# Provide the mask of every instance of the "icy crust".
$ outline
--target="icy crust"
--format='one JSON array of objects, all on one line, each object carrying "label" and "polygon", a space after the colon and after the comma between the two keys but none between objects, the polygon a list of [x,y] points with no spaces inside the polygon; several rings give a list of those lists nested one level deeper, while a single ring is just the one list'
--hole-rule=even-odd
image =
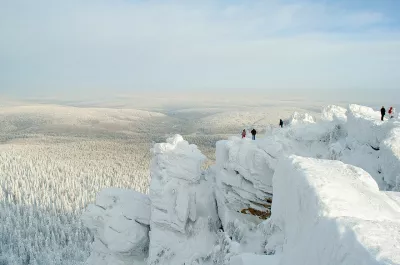
[{"label": "icy crust", "polygon": [[139,261],[143,261],[147,257],[149,241],[148,237],[150,216],[150,200],[147,196],[131,190],[113,188],[109,188],[101,191],[98,195],[95,203],[88,206],[82,217],[85,224],[93,233],[95,241],[92,246],[92,252],[86,264],[107,265],[122,265],[135,264]]},{"label": "icy crust", "polygon": [[205,179],[201,166],[205,158],[195,145],[189,145],[181,136],[177,135],[168,139],[166,143],[156,144],[153,149],[154,157],[151,164],[151,172],[150,197],[151,201],[150,246],[148,264],[162,264],[169,265],[192,264],[192,262],[199,262],[210,253],[216,240],[216,231],[219,226],[219,222],[213,190],[212,182]]},{"label": "icy crust", "polygon": [[[216,148],[216,164],[215,168],[216,194],[218,205],[218,212],[225,228],[229,222],[235,220],[238,213],[243,213],[250,214],[255,211],[269,214],[272,196],[272,188],[273,164],[277,162],[272,156],[247,139],[231,138],[230,141],[218,141]],[[264,219],[270,215],[264,215]]]},{"label": "icy crust", "polygon": [[271,221],[283,231],[284,239],[281,264],[400,264],[400,208],[398,204],[387,196],[384,192],[380,192],[376,183],[367,172],[359,168],[336,161],[321,160],[292,156],[287,159],[282,159],[274,175],[274,200]]}]

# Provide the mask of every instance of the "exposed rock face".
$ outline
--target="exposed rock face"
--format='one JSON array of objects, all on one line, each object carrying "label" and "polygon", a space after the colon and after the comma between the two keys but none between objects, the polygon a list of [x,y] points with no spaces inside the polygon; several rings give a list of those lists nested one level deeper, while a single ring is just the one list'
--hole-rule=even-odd
[{"label": "exposed rock face", "polygon": [[255,143],[240,139],[232,139],[229,141],[221,141],[217,143],[217,159],[215,169],[216,191],[216,195],[218,203],[218,212],[225,228],[229,222],[234,220],[237,214],[247,214],[257,216],[261,219],[265,219],[269,217],[272,201],[272,179],[274,171],[272,164],[276,162],[274,156],[266,152]]},{"label": "exposed rock face", "polygon": [[92,252],[90,257],[87,262],[88,264],[105,265],[124,265],[133,264],[137,261],[140,261],[147,257],[148,253],[149,237],[148,238],[150,211],[150,200],[146,195],[130,190],[112,188],[101,190],[98,195],[95,204],[89,205],[82,217],[85,224],[94,234],[95,240],[92,247]]},{"label": "exposed rock face", "polygon": [[206,259],[213,247],[216,237],[216,231],[219,220],[217,213],[212,181],[207,181],[204,177],[201,167],[205,158],[195,145],[191,145],[177,134],[174,138],[167,139],[167,143],[156,144],[153,149],[154,157],[151,166],[151,173],[150,196],[151,202],[150,241],[149,264],[169,264],[178,265]]}]

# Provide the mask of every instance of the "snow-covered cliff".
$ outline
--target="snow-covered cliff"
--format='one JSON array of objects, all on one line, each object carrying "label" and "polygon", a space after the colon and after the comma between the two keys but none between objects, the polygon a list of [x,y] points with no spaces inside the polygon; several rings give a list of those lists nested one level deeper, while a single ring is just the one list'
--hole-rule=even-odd
[{"label": "snow-covered cliff", "polygon": [[396,251],[400,246],[400,207],[399,203],[400,157],[400,120],[394,119],[381,122],[378,112],[366,107],[351,105],[346,109],[335,106],[329,106],[323,109],[320,120],[307,115],[293,114],[288,127],[271,129],[256,141],[234,137],[216,144],[216,164],[206,171],[202,170],[203,156],[196,146],[191,145],[178,135],[168,139],[166,143],[156,144],[152,150],[154,155],[151,165],[151,183],[149,196],[126,191],[106,190],[99,195],[95,205],[90,205],[84,216],[85,223],[94,232],[95,240],[88,264],[180,264],[343,264],[400,264],[400,257]]},{"label": "snow-covered cliff", "polygon": [[151,202],[150,231],[149,235],[150,239],[148,264],[182,264],[202,261],[210,253],[216,240],[216,233],[219,223],[213,189],[213,182],[207,178],[201,168],[205,158],[195,145],[191,145],[178,135],[168,139],[166,143],[156,144],[153,149],[154,158],[151,164],[151,171],[150,198]]}]

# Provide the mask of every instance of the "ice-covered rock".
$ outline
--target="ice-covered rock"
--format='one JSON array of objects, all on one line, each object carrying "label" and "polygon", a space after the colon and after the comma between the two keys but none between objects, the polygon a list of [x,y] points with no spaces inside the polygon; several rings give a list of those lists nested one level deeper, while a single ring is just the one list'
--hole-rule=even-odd
[{"label": "ice-covered rock", "polygon": [[217,143],[215,174],[216,186],[216,195],[218,203],[218,211],[225,228],[230,221],[234,221],[237,215],[243,214],[259,216],[260,218],[265,219],[270,216],[270,208],[272,201],[272,186],[273,166],[276,162],[275,157],[259,147],[256,142],[245,139],[231,138],[231,141],[221,141]]},{"label": "ice-covered rock", "polygon": [[347,114],[346,116],[347,109],[339,106],[334,105],[330,105],[328,106],[323,108],[321,116],[321,119],[327,121],[335,121],[346,122],[347,120]]},{"label": "ice-covered rock", "polygon": [[400,206],[384,193],[380,191],[375,181],[362,169],[338,161],[320,160],[293,156],[287,159],[282,159],[274,175],[274,199],[271,221],[283,230],[285,238],[283,248],[281,264],[376,264],[400,264]]},{"label": "ice-covered rock", "polygon": [[113,188],[109,188],[101,191],[98,195],[95,204],[90,204],[87,208],[82,217],[85,224],[94,234],[95,240],[92,246],[92,251],[87,263],[90,265],[131,265],[144,260],[148,254],[149,239],[150,201],[146,195],[130,190]]},{"label": "ice-covered rock", "polygon": [[389,132],[389,136],[380,144],[380,148],[379,153],[380,153],[379,160],[380,164],[381,174],[383,176],[383,180],[386,184],[388,190],[393,190],[400,191],[400,126],[393,129]]},{"label": "ice-covered rock", "polygon": [[308,113],[304,113],[294,112],[290,118],[289,119],[288,124],[293,125],[300,124],[304,124],[315,123],[315,119],[309,114]]},{"label": "ice-covered rock", "polygon": [[216,239],[216,231],[219,227],[219,219],[217,213],[212,181],[205,179],[201,166],[205,158],[195,145],[191,145],[180,136],[177,135],[168,139],[166,143],[156,144],[152,150],[154,155],[151,165],[151,172],[150,197],[151,201],[150,242],[148,264],[159,264],[172,265],[191,264],[191,262],[200,261],[208,256]]},{"label": "ice-covered rock", "polygon": [[[260,170],[257,176],[265,174],[272,176],[276,162],[280,158],[293,154],[306,157],[312,157],[337,160],[363,168],[373,177],[382,190],[399,190],[400,171],[399,140],[400,122],[396,119],[380,121],[380,113],[371,108],[352,104],[346,109],[336,106],[328,106],[322,112],[322,120],[315,123],[294,123],[283,128],[270,130],[268,135],[254,143],[238,139],[230,139],[230,141],[221,143],[221,146],[235,146],[231,148],[217,148],[217,163],[220,169],[224,163],[218,163],[218,159],[223,161],[231,159],[231,169],[236,170],[242,175],[246,177],[246,170],[241,170],[246,162],[243,158],[251,159],[254,150],[263,150],[272,162],[267,163],[269,168]],[[236,160],[229,158],[230,153],[241,153]],[[245,168],[253,167],[246,164]]]},{"label": "ice-covered rock", "polygon": [[[399,190],[400,180],[400,121],[395,118],[381,122],[378,110],[351,104],[347,109],[335,106],[329,106],[323,110],[321,119],[316,123],[311,116],[297,114],[293,115],[291,124],[282,128],[271,128],[265,136],[254,141],[235,137],[216,143],[216,164],[206,171],[201,170],[205,158],[195,145],[191,145],[178,135],[168,139],[166,143],[156,144],[152,150],[154,155],[151,165],[151,181],[149,197],[137,193],[111,189],[101,193],[84,215],[85,224],[94,232],[95,240],[92,253],[88,264],[139,264],[145,260],[149,264],[205,264],[250,264],[254,265],[269,264],[400,264],[398,251],[400,239],[400,195],[395,192],[382,192],[378,190]],[[271,211],[272,193],[274,197]]]},{"label": "ice-covered rock", "polygon": [[349,140],[367,144],[376,147],[384,140],[388,133],[395,125],[391,122],[381,122],[380,111],[374,111],[372,108],[368,107],[351,104],[348,108],[347,112],[348,120],[346,124]]}]

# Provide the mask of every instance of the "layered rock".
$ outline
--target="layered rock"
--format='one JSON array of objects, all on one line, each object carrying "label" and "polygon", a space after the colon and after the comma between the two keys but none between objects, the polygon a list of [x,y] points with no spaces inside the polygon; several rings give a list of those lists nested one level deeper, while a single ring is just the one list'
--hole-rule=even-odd
[{"label": "layered rock", "polygon": [[258,147],[256,143],[252,141],[232,138],[230,141],[218,141],[216,148],[216,154],[217,158],[215,167],[216,195],[218,203],[218,212],[225,228],[230,221],[234,221],[238,214],[247,214],[257,216],[263,219],[269,218],[272,199],[272,177],[274,172],[273,165],[276,161],[275,157],[264,150]]}]

